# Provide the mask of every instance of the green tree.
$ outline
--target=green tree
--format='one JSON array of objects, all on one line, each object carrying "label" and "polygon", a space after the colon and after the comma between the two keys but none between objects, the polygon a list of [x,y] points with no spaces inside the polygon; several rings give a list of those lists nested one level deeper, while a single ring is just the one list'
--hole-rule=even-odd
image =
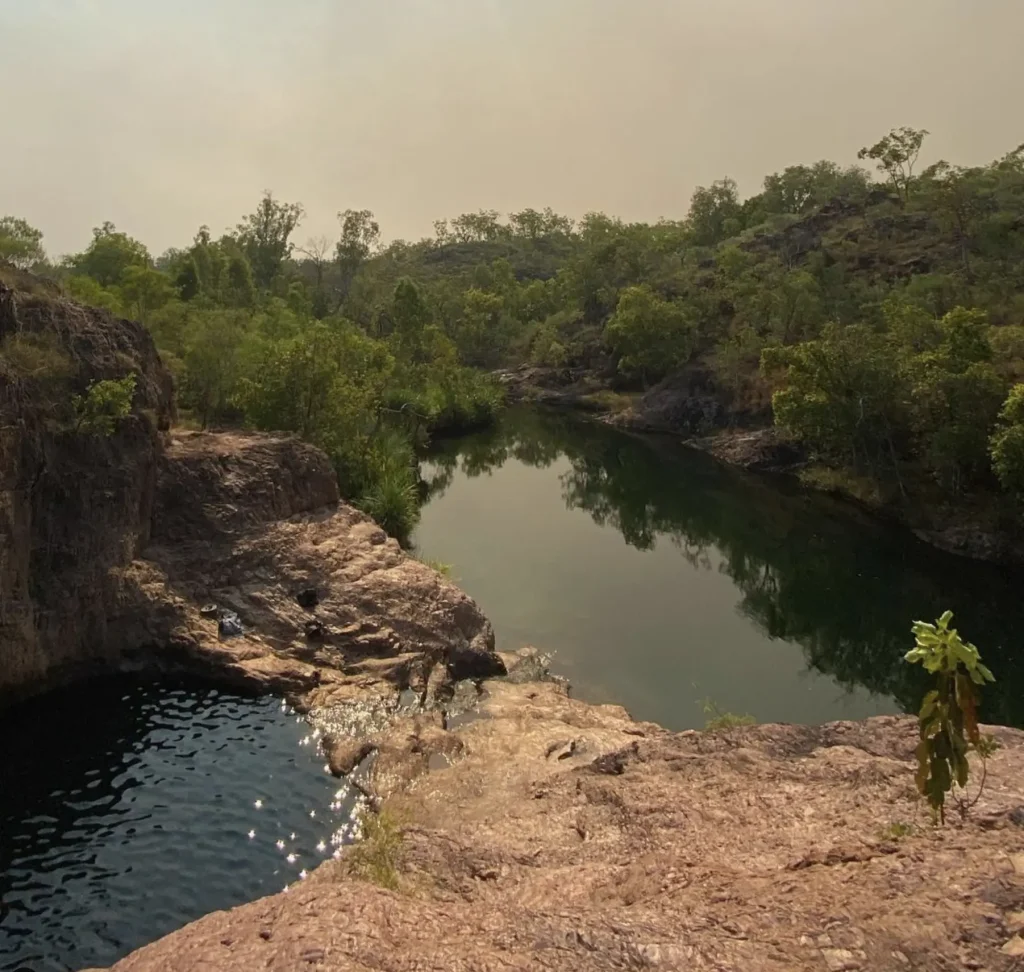
[{"label": "green tree", "polygon": [[757,201],[761,210],[769,214],[782,214],[803,215],[815,208],[823,205],[836,196],[861,191],[867,187],[869,176],[863,169],[854,166],[844,169],[830,161],[822,160],[810,166],[802,165],[791,166],[778,173],[767,176],[764,181],[763,192]]},{"label": "green tree", "polygon": [[195,412],[203,429],[226,413],[236,393],[240,376],[240,353],[245,333],[245,318],[236,311],[224,310],[192,311],[184,330],[184,358],[185,374],[180,391],[183,405]]},{"label": "green tree", "polygon": [[399,281],[395,289],[387,316],[390,326],[389,343],[397,359],[409,363],[421,363],[426,349],[426,330],[430,326],[432,315],[419,287],[412,281],[406,278]]},{"label": "green tree", "polygon": [[185,301],[191,301],[199,295],[201,288],[201,284],[195,259],[191,254],[187,254],[176,269],[174,280],[180,298]]},{"label": "green tree", "polygon": [[698,187],[693,193],[687,222],[692,232],[694,243],[705,246],[712,246],[742,231],[742,207],[739,201],[737,183],[732,179],[727,177],[712,183],[711,187]]},{"label": "green tree", "polygon": [[379,246],[381,231],[372,211],[347,209],[337,215],[341,226],[341,235],[335,250],[335,258],[339,271],[339,306],[347,299],[351,291],[353,282],[360,269],[374,251]]},{"label": "green tree", "polygon": [[929,189],[926,200],[934,210],[941,224],[951,233],[959,252],[962,269],[969,279],[973,279],[971,253],[975,243],[975,236],[981,220],[993,210],[993,200],[988,178],[984,170],[962,168],[940,161],[926,170],[921,180]]},{"label": "green tree", "polygon": [[491,241],[496,241],[507,234],[507,229],[501,225],[499,212],[491,210],[482,210],[476,213],[469,213],[458,216],[450,221],[450,228],[453,241],[461,243]]},{"label": "green tree", "polygon": [[876,162],[879,170],[885,174],[897,194],[904,202],[909,201],[914,178],[913,174],[924,139],[928,136],[929,132],[923,129],[917,130],[905,126],[892,130],[872,146],[863,148],[858,153],[858,159],[870,159]]},{"label": "green tree", "polygon": [[151,313],[162,308],[176,296],[176,290],[172,281],[167,274],[145,266],[130,266],[124,271],[120,288],[125,308],[130,314],[143,323],[148,323]]},{"label": "green tree", "polygon": [[72,403],[75,419],[73,430],[74,434],[87,434],[107,437],[113,434],[119,422],[130,415],[137,379],[133,372],[120,379],[100,380],[92,382],[84,395],[74,396]]},{"label": "green tree", "polygon": [[549,207],[543,211],[539,211],[529,208],[509,215],[509,225],[512,235],[534,240],[558,233],[568,236],[573,231],[573,222],[570,218],[558,215]]},{"label": "green tree", "polygon": [[885,466],[898,470],[897,446],[907,426],[907,388],[887,337],[864,325],[841,326],[833,323],[825,326],[820,338],[787,348],[769,346],[762,354],[762,366],[767,373],[783,372],[782,387],[774,393],[772,401],[777,424],[823,456],[848,460],[854,467],[866,466],[873,471]]},{"label": "green tree", "polygon": [[0,262],[7,262],[20,269],[27,269],[34,264],[41,262],[45,259],[45,252],[42,245],[43,233],[24,220],[11,216],[5,216],[0,219]]},{"label": "green tree", "polygon": [[[914,356],[904,359],[904,368],[912,388],[910,397],[915,433],[920,441],[922,455],[941,485],[953,493],[961,493],[964,486],[988,473],[988,439],[1006,392],[1006,383],[991,364],[992,351],[987,339],[988,327],[985,312],[955,307],[936,324],[937,343]],[[904,323],[909,316],[905,310],[900,319]]]},{"label": "green tree", "polygon": [[256,297],[254,275],[251,265],[243,252],[236,251],[229,253],[226,265],[225,281],[221,291],[223,302],[230,306],[242,308],[250,308],[254,305]]},{"label": "green tree", "polygon": [[312,270],[313,278],[313,295],[311,303],[313,316],[318,320],[326,317],[330,310],[330,304],[325,283],[325,275],[335,248],[328,236],[320,236],[308,240],[305,246],[296,250],[304,257],[306,265]]},{"label": "green tree", "polygon": [[685,306],[664,300],[647,285],[627,287],[621,294],[616,311],[605,328],[605,339],[619,359],[619,369],[626,375],[639,377],[645,384],[688,362],[695,346],[696,329]]},{"label": "green tree", "polygon": [[152,263],[147,249],[142,243],[117,230],[113,223],[108,222],[93,230],[93,240],[84,252],[71,258],[71,264],[73,271],[90,277],[103,287],[120,285],[129,269],[133,267],[150,267]]},{"label": "green tree", "polygon": [[999,426],[990,439],[990,453],[994,470],[1001,484],[1005,490],[1018,496],[1024,496],[1024,384],[1017,384],[1011,390],[1000,412],[999,419]]},{"label": "green tree", "polygon": [[254,213],[245,217],[237,228],[237,239],[251,266],[255,283],[262,290],[269,290],[277,277],[285,260],[290,256],[293,248],[290,238],[304,216],[302,204],[278,202],[267,190]]}]

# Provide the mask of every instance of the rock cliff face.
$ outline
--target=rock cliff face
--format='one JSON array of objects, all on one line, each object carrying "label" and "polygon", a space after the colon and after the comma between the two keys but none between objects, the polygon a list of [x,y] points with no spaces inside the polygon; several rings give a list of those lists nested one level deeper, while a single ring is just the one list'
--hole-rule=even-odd
[{"label": "rock cliff face", "polygon": [[[2,287],[0,296],[0,698],[36,693],[56,683],[106,668],[190,669],[259,690],[290,693],[298,700],[321,704],[355,695],[426,689],[469,674],[482,677],[502,672],[490,625],[468,597],[431,569],[410,558],[363,514],[339,501],[336,477],[325,454],[291,437],[166,432],[173,416],[173,385],[148,334],[141,326],[47,295]],[[120,378],[130,372],[138,376],[132,412],[110,437],[75,432],[71,401],[95,379]],[[243,624],[240,636],[220,638],[217,612],[233,611]]]},{"label": "rock cliff face", "polygon": [[[423,693],[433,673],[435,683],[474,674],[483,677],[505,671],[494,649],[493,630],[471,599],[438,573],[410,557],[365,515],[338,500],[337,479],[322,452],[288,436],[172,433],[160,462],[150,545],[127,569],[130,593],[112,624],[122,645],[138,649],[146,663],[195,670],[257,690],[286,692],[303,705],[325,705],[369,694],[389,695],[406,688]],[[243,626],[242,635],[222,639],[207,606],[236,613]]]},{"label": "rock cliff face", "polygon": [[[112,658],[119,650],[108,629],[107,618],[115,609],[122,581],[121,572],[148,542],[160,447],[159,430],[168,426],[172,413],[172,383],[147,332],[138,325],[43,294],[15,291],[0,284],[0,697],[31,692]],[[130,371],[138,376],[133,412],[109,438],[76,434],[69,430],[72,395],[84,393],[90,381],[122,377]]]}]

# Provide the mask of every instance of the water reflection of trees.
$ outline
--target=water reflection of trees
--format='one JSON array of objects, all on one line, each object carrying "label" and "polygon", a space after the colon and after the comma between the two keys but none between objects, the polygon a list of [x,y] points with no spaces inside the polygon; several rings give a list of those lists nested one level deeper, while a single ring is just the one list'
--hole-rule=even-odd
[{"label": "water reflection of trees", "polygon": [[587,511],[597,524],[617,529],[628,543],[644,551],[661,542],[672,542],[695,567],[718,570],[730,577],[740,593],[739,610],[770,637],[801,644],[810,666],[848,687],[857,686],[895,697],[906,710],[915,710],[922,692],[921,675],[901,660],[910,645],[910,622],[918,617],[932,618],[948,607],[956,612],[959,628],[978,645],[999,680],[987,693],[984,717],[1005,724],[1024,725],[1024,679],[1015,658],[1016,634],[1024,629],[1024,604],[1018,593],[1023,574],[942,555],[907,536],[819,497],[807,496],[788,484],[747,476],[665,442],[644,441],[565,414],[528,410],[511,412],[500,427],[485,434],[440,446],[432,457],[427,489],[432,496],[445,491],[456,471],[478,477],[512,459],[534,466],[547,466],[564,456],[571,468],[560,477],[566,506]]}]

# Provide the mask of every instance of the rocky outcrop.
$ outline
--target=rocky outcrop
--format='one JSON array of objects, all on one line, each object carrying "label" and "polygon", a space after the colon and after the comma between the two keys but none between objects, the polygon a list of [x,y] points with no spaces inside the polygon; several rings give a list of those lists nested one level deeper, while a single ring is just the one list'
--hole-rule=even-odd
[{"label": "rocky outcrop", "polygon": [[631,720],[621,708],[576,703],[557,684],[485,682],[477,718],[452,731],[423,715],[401,719],[375,742],[379,752],[370,777],[395,833],[379,862],[398,891],[377,887],[361,862],[384,850],[372,835],[365,852],[325,864],[287,892],[205,918],[119,962],[115,972],[190,972],[195,969],[344,970],[494,969],[611,970],[901,970],[1013,969],[1024,946],[1024,734],[997,729],[1003,747],[992,761],[984,797],[967,819],[935,829],[918,801],[913,782],[915,727],[911,720],[888,718],[818,727],[762,726],[712,733],[672,733]]},{"label": "rocky outcrop", "polygon": [[[483,678],[503,672],[490,625],[467,595],[426,566],[410,558],[365,515],[340,501],[335,473],[324,453],[291,437],[167,432],[173,416],[173,385],[145,328],[63,300],[30,280],[17,292],[0,284],[0,698],[27,695],[81,675],[110,668],[188,669],[258,690],[291,694],[299,704],[325,704],[364,693],[390,694],[467,677]],[[72,400],[93,381],[128,375],[137,376],[132,411],[110,436],[83,433],[76,427]],[[219,625],[225,611],[237,616],[241,631]]]},{"label": "rocky outcrop", "polygon": [[689,444],[710,454],[721,461],[745,469],[762,472],[792,472],[806,463],[806,456],[801,448],[772,427],[750,431],[736,430],[725,430],[716,435],[691,440]]},{"label": "rocky outcrop", "polygon": [[610,384],[606,378],[587,369],[579,368],[559,368],[535,366],[523,366],[514,370],[496,372],[494,376],[505,392],[506,400],[511,403],[529,403],[596,413],[607,411],[606,399],[610,391]]},{"label": "rocky outcrop", "polygon": [[670,376],[649,390],[627,411],[613,418],[613,424],[635,431],[669,433],[688,438],[707,434],[734,422],[729,397],[717,387],[711,374],[706,368],[692,367]]},{"label": "rocky outcrop", "polygon": [[[100,311],[82,308],[50,294],[15,291],[0,284],[0,697],[26,694],[110,661],[121,649],[107,622],[118,600],[123,571],[148,542],[160,450],[160,430],[167,427],[172,416],[172,383],[145,328]],[[110,437],[75,432],[72,400],[96,380],[120,378],[131,372],[137,376],[132,412]]]},{"label": "rocky outcrop", "polygon": [[[473,601],[440,574],[410,557],[363,513],[339,501],[335,475],[324,453],[294,438],[257,435],[174,432],[161,459],[150,544],[129,567],[121,614],[110,622],[123,646],[132,646],[146,664],[192,669],[257,690],[288,693],[299,705],[326,705],[356,697],[411,689],[422,694],[436,668],[447,680],[503,674],[503,664],[494,651],[494,632]],[[241,635],[222,638],[217,618],[227,610],[238,616]]]}]

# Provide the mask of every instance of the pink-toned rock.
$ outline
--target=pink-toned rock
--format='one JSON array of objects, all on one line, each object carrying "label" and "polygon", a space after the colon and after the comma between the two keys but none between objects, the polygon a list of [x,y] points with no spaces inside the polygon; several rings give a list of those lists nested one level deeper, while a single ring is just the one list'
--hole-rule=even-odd
[{"label": "pink-toned rock", "polygon": [[[1009,863],[1024,839],[1009,813],[1024,802],[1024,734],[1004,729],[978,813],[1004,823],[994,827],[974,821],[933,829],[913,790],[914,721],[894,717],[816,727],[762,726],[712,733],[671,733],[634,721],[618,706],[587,706],[550,683],[487,682],[479,719],[449,733],[428,721],[402,720],[381,737],[381,752],[391,751],[390,791],[383,810],[401,833],[394,871],[397,893],[368,882],[364,856],[347,854],[288,891],[199,921],[117,963],[115,972],[167,972],[320,969],[328,972],[535,969],[593,972],[616,969],[731,970],[738,972],[983,968],[1010,972],[1017,940],[1004,931],[1024,900],[1024,881]],[[439,744],[438,735],[458,739],[461,750],[445,769],[424,768],[422,750]],[[882,839],[880,831],[895,820],[918,823],[915,833],[894,843]]]}]

